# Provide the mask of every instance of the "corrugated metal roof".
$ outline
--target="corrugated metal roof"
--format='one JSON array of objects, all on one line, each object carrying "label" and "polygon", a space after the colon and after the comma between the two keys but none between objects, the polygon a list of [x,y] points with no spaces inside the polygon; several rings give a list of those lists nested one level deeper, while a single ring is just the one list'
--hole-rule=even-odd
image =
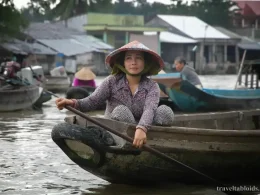
[{"label": "corrugated metal roof", "polygon": [[95,51],[98,52],[107,52],[107,50],[112,50],[113,48],[112,46],[103,42],[103,41],[92,36],[86,35],[85,32],[81,32],[74,29],[66,28],[63,24],[51,23],[32,23],[29,27],[24,33],[27,34],[35,39],[39,42],[47,46],[60,53],[62,53],[67,56],[71,56]]},{"label": "corrugated metal roof", "polygon": [[[169,32],[161,32],[160,35],[160,40],[161,42],[172,43],[195,43],[199,41],[190,38],[179,35]],[[156,32],[144,32],[145,35],[152,35],[156,34]]]},{"label": "corrugated metal roof", "polygon": [[213,27],[204,22],[198,18],[193,16],[186,16],[166,15],[158,15],[158,17],[166,22],[172,26],[183,32],[189,36],[193,38],[199,39],[202,38],[221,39],[228,39],[230,38],[226,35],[222,33]]},{"label": "corrugated metal roof", "polygon": [[242,15],[246,15],[250,14],[250,16],[252,11],[253,11],[255,15],[259,16],[260,14],[260,1],[256,0],[249,0],[245,1],[241,0],[235,0],[235,1],[237,4],[240,9],[241,7],[241,11]]},{"label": "corrugated metal roof", "polygon": [[225,28],[218,26],[214,26],[214,28],[226,35],[233,39],[241,39],[242,37],[238,34],[236,34],[236,33],[229,30]]},{"label": "corrugated metal roof", "polygon": [[19,45],[18,45],[11,43],[2,43],[1,46],[2,47],[6,50],[14,53],[17,54],[27,55],[28,53],[24,51],[22,51],[24,50],[20,48]]},{"label": "corrugated metal roof", "polygon": [[70,35],[85,35],[85,33],[73,29],[67,28],[62,24],[54,23],[31,23],[28,28],[24,31],[24,33],[29,35],[35,39],[68,39],[72,36]]},{"label": "corrugated metal roof", "polygon": [[249,50],[260,50],[260,44],[259,44],[255,42],[248,43],[250,42],[246,43],[238,43],[238,47],[242,49]]},{"label": "corrugated metal roof", "polygon": [[1,44],[1,46],[7,50],[8,50],[14,53],[26,55],[30,53],[46,55],[56,55],[57,52],[45,46],[38,43],[30,43],[22,41],[15,39],[14,40],[4,43]]},{"label": "corrugated metal roof", "polygon": [[56,39],[51,40],[45,39],[38,39],[38,41],[47,46],[52,48],[57,51],[57,52],[62,53],[67,56],[71,56],[79,54],[88,53],[94,51],[99,51],[94,48],[91,48],[86,45],[83,44],[74,39],[60,39],[54,40]]},{"label": "corrugated metal roof", "polygon": [[88,46],[88,47],[93,48],[100,50],[111,50],[115,48],[110,45],[93,36],[87,35],[73,35],[72,37],[81,43]]}]

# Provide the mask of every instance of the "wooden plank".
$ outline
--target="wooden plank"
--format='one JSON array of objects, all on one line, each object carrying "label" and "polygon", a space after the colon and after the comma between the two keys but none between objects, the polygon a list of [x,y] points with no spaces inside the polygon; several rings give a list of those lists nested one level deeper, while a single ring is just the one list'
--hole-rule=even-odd
[{"label": "wooden plank", "polygon": [[224,119],[237,118],[241,116],[241,115],[246,116],[255,116],[259,115],[260,117],[260,109],[256,109],[252,110],[247,110],[235,111],[221,112],[217,112],[199,113],[195,113],[189,114],[185,113],[181,114],[176,114],[174,120],[177,121],[183,121],[202,120],[209,120],[220,119]]},{"label": "wooden plank", "polygon": [[222,119],[233,118],[237,118],[239,115],[240,114],[236,111],[233,111],[229,112],[213,112],[205,113],[187,114],[183,114],[175,115],[174,121],[184,121],[201,120],[209,120]]}]

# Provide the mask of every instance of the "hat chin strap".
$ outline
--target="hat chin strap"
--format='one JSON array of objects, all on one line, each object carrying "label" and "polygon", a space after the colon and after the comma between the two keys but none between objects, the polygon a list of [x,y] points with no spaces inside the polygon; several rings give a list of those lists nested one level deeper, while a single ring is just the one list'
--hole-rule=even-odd
[{"label": "hat chin strap", "polygon": [[[144,65],[146,66],[144,68],[140,73],[136,74],[132,74],[128,72],[125,68],[125,67],[122,66],[118,64],[115,64],[114,67],[119,69],[126,74],[132,76],[137,76],[135,77],[140,76],[141,76],[149,71],[151,67],[149,66]],[[115,73],[113,70],[112,74],[114,72]]]}]

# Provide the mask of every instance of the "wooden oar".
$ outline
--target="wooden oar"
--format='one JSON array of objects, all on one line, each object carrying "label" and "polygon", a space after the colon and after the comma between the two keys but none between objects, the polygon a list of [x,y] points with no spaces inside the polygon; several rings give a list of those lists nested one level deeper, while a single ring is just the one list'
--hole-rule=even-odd
[{"label": "wooden oar", "polygon": [[[222,183],[211,177],[192,168],[172,158],[149,146],[145,144],[144,144],[142,148],[142,149],[147,151],[171,163],[176,163],[181,166],[184,167],[189,170],[198,174],[203,177],[208,179],[209,180],[214,184],[219,187],[225,187],[226,190],[222,191],[225,193],[229,195],[242,195],[241,193],[237,192],[228,191],[228,185]],[[65,108],[74,113],[89,121],[93,123],[120,137],[131,143],[133,143],[133,139],[132,138],[117,131],[105,125],[93,118],[89,116],[70,106],[65,106]],[[57,95],[53,94],[55,97],[59,97]]]}]

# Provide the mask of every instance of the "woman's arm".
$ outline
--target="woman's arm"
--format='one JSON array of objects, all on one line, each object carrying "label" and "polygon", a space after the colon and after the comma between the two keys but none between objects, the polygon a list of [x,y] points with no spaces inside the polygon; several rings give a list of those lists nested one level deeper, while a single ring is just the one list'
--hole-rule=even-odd
[{"label": "woman's arm", "polygon": [[83,112],[91,111],[94,110],[104,103],[110,96],[111,94],[111,83],[113,76],[109,76],[103,81],[99,87],[97,87],[93,93],[87,97],[83,99],[75,100],[74,98],[74,108],[78,109]]},{"label": "woman's arm", "polygon": [[151,124],[153,123],[154,115],[159,103],[160,95],[160,90],[158,84],[155,82],[154,82],[147,95],[145,100],[145,104],[144,108],[143,113],[139,122],[136,128],[140,128],[146,132]]}]

